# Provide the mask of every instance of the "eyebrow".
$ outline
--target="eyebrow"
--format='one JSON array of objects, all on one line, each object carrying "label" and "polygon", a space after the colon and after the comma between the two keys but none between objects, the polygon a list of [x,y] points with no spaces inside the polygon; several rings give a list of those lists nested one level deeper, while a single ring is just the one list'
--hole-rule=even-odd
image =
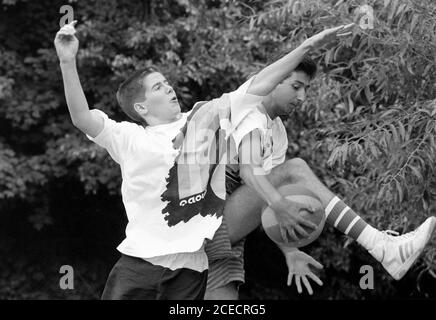
[{"label": "eyebrow", "polygon": [[165,79],[165,80],[162,81],[162,80],[159,81],[152,86],[152,90],[153,89],[158,85],[164,82],[170,83],[168,81],[168,80]]}]

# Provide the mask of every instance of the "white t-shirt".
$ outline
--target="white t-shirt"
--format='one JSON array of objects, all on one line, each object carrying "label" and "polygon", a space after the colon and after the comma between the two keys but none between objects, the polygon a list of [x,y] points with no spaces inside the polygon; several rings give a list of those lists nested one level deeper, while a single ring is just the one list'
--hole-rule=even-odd
[{"label": "white t-shirt", "polygon": [[[145,258],[164,256],[164,260],[168,260],[170,254],[199,251],[204,242],[205,238],[211,239],[221,223],[221,215],[208,214],[204,215],[192,211],[191,216],[183,220],[173,218],[171,225],[168,218],[169,214],[164,209],[169,203],[163,200],[163,195],[169,191],[167,179],[170,169],[174,168],[175,159],[179,155],[179,151],[174,149],[172,141],[179,134],[181,129],[186,123],[188,114],[183,114],[180,120],[167,124],[145,127],[129,122],[116,122],[108,118],[106,114],[100,111],[104,121],[104,128],[95,139],[87,137],[107,150],[111,157],[121,166],[122,180],[121,193],[128,220],[126,231],[126,237],[117,249],[124,254],[136,257]],[[167,198],[172,196],[167,194]]]},{"label": "white t-shirt", "polygon": [[[231,103],[231,122],[233,126],[232,136],[234,144],[231,148],[230,154],[238,154],[239,145],[245,136],[254,130],[259,129],[261,136],[262,158],[262,163],[263,169],[267,172],[276,166],[284,162],[288,146],[287,132],[281,119],[277,117],[273,120],[265,113],[261,111],[261,102],[264,97],[251,95],[247,93],[248,88],[251,82],[254,78],[252,77],[236,90],[229,94]],[[239,159],[239,163],[249,163],[250,159]]]}]

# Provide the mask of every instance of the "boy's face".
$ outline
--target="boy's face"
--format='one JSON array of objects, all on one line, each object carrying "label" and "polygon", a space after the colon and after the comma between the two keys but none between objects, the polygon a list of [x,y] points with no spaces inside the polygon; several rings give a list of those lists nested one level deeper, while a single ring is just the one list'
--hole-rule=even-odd
[{"label": "boy's face", "polygon": [[306,91],[310,85],[310,78],[308,74],[302,71],[297,71],[292,73],[290,77],[289,77],[283,81],[278,85],[276,87],[271,94],[272,100],[273,112],[275,116],[287,116],[293,112],[297,108],[299,108],[306,99]]},{"label": "boy's face", "polygon": [[181,110],[175,91],[164,76],[161,73],[155,72],[148,75],[144,78],[145,92],[145,102],[147,109],[147,115],[164,122],[173,121],[180,114]]}]

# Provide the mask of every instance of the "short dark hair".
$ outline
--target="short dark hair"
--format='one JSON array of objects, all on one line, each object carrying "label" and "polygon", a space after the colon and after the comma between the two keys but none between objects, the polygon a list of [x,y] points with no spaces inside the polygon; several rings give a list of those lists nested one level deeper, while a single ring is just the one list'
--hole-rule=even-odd
[{"label": "short dark hair", "polygon": [[134,108],[134,104],[138,102],[142,102],[144,98],[145,92],[145,88],[144,81],[145,77],[154,72],[160,72],[155,67],[151,66],[137,71],[130,76],[124,81],[122,82],[117,91],[116,96],[118,103],[123,111],[128,117],[137,122],[141,123],[145,123],[145,120],[138,114]]},{"label": "short dark hair", "polygon": [[[301,62],[300,62],[294,70],[295,71],[301,71],[305,73],[309,76],[311,80],[315,77],[317,70],[317,66],[315,62],[312,58],[307,55],[305,55]],[[269,64],[270,64],[282,58],[290,52],[287,49],[286,51],[282,51],[275,55],[270,59]]]},{"label": "short dark hair", "polygon": [[308,56],[305,56],[302,61],[298,64],[294,71],[301,71],[305,73],[309,76],[311,80],[315,77],[317,70],[317,66],[314,60]]}]

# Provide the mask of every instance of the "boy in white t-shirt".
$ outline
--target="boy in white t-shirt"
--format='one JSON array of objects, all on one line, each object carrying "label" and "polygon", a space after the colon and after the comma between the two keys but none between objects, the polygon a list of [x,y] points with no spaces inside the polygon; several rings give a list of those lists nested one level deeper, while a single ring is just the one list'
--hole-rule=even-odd
[{"label": "boy in white t-shirt", "polygon": [[[225,170],[229,138],[238,124],[231,119],[230,98],[228,94],[208,102],[197,103],[189,113],[183,114],[174,91],[164,76],[152,67],[137,72],[123,82],[117,93],[117,99],[124,112],[138,124],[126,122],[115,122],[100,110],[90,110],[80,83],[75,62],[79,42],[74,35],[74,24],[63,26],[57,34],[54,42],[61,66],[67,103],[73,124],[93,141],[106,149],[114,160],[120,165],[123,179],[121,190],[128,221],[125,240],[117,248],[123,254],[110,273],[102,298],[107,299],[202,299],[206,288],[208,262],[204,250],[205,239],[212,239],[215,232],[221,224],[225,195]],[[296,65],[292,61],[304,53],[300,50],[296,50],[285,58],[265,68],[263,77],[252,79],[246,89],[243,105],[248,108],[275,87],[270,84],[280,82]],[[287,208],[282,208],[282,215],[294,215],[290,222],[285,223],[288,229],[317,226],[296,215]]]}]

